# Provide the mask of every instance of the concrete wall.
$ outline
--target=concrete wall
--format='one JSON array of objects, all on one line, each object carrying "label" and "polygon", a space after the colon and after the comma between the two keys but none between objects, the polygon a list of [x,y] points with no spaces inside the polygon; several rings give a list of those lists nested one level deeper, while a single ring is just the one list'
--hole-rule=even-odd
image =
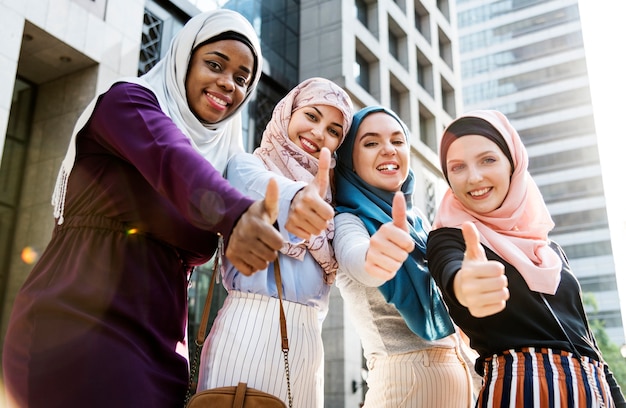
[{"label": "concrete wall", "polygon": [[[136,75],[137,71],[143,20],[144,0],[99,0],[86,2],[82,0],[0,0],[0,158],[3,150],[16,75],[29,75],[28,81],[37,84],[37,96],[33,113],[24,179],[16,223],[16,229],[8,274],[7,287],[2,316],[1,337],[3,342],[7,322],[16,292],[28,275],[32,265],[24,263],[20,257],[21,249],[29,246],[40,252],[46,245],[53,227],[52,207],[50,200],[60,163],[65,154],[73,126],[80,113],[97,92],[105,90],[113,80],[121,76]],[[38,68],[36,59],[21,57],[24,30],[33,26],[42,31],[50,44],[59,44],[75,52],[78,59],[91,60],[93,64],[42,83],[42,76],[36,74]],[[41,50],[41,63],[53,65],[55,60],[47,59],[46,52],[52,52],[51,48]]]}]

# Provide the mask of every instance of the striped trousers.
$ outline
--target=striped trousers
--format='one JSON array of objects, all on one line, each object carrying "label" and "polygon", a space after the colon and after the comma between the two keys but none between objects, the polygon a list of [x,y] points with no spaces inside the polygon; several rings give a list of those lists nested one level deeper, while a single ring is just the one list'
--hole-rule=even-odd
[{"label": "striped trousers", "polygon": [[457,348],[433,348],[413,352],[385,357],[371,358],[368,362],[369,371],[367,381],[368,389],[363,408],[469,408],[472,404],[472,388],[469,368]]},{"label": "striped trousers", "polygon": [[480,408],[494,407],[509,408],[517,407],[566,408],[613,408],[614,404],[605,377],[603,364],[585,357],[581,361],[571,353],[558,350],[534,348],[530,347],[517,350],[510,350],[486,359],[484,365],[484,382],[476,406]]},{"label": "striped trousers", "polygon": [[[281,398],[288,406],[288,397],[284,358],[281,346],[279,320],[279,299],[266,296],[236,291],[230,291],[215,320],[202,351],[200,365],[197,391],[218,387],[236,385],[240,382],[246,382],[248,386],[271,394]],[[323,361],[323,347],[318,312],[315,308],[292,302],[284,302],[289,342],[289,362],[291,391],[294,408],[322,408],[324,392]]]}]

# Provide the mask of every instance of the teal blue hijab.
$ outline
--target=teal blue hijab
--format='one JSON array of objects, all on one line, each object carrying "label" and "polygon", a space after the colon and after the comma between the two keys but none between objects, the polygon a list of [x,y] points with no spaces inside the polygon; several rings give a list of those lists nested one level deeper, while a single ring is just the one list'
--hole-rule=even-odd
[{"label": "teal blue hijab", "polygon": [[[425,340],[436,340],[454,333],[454,327],[434,281],[430,275],[425,258],[427,234],[423,227],[422,220],[413,210],[412,199],[415,181],[413,172],[409,169],[409,175],[401,188],[406,200],[410,234],[415,242],[415,248],[394,277],[378,288],[388,303],[393,304],[405,320],[411,330]],[[364,118],[371,113],[383,112],[398,120],[409,143],[408,129],[396,114],[382,106],[370,106],[359,111],[354,115],[351,127],[343,143],[337,151],[337,164],[335,170],[335,188],[336,212],[341,213],[345,212],[357,215],[363,222],[370,235],[374,234],[382,224],[392,221],[391,209],[394,193],[373,187],[361,179],[353,170],[353,162],[352,157],[357,131]]]}]

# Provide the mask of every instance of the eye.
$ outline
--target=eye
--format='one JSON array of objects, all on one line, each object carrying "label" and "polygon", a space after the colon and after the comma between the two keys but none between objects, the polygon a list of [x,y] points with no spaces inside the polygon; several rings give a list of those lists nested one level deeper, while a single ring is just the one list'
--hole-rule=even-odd
[{"label": "eye", "polygon": [[221,65],[217,62],[213,60],[207,60],[209,61],[205,61],[206,65],[212,70],[216,72],[220,72],[222,69]]},{"label": "eye", "polygon": [[496,158],[492,157],[485,157],[483,160],[484,163],[487,164],[491,164],[496,162],[497,160]]},{"label": "eye", "polygon": [[405,140],[403,139],[399,139],[392,141],[392,144],[397,146],[401,146],[405,144]]},{"label": "eye", "polygon": [[378,146],[378,143],[373,141],[369,141],[364,143],[363,146],[367,148],[372,148]]},{"label": "eye", "polygon": [[328,129],[328,132],[335,137],[340,138],[341,136],[340,132],[338,132],[334,127],[333,129],[332,127]]},{"label": "eye", "polygon": [[247,87],[249,78],[244,76],[239,76],[235,77],[235,82],[240,86],[248,88]]},{"label": "eye", "polygon": [[309,120],[313,121],[317,121],[317,116],[310,112],[304,112],[305,116],[306,115]]},{"label": "eye", "polygon": [[465,165],[463,164],[453,164],[448,167],[448,172],[456,172],[460,171],[465,168]]}]

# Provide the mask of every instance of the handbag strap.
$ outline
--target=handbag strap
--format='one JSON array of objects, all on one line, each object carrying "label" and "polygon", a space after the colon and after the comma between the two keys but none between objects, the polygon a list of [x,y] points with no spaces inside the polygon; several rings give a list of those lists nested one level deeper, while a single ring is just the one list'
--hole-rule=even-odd
[{"label": "handbag strap", "polygon": [[[209,317],[217,272],[221,265],[221,260],[223,253],[223,239],[220,235],[218,246],[218,250],[216,254],[211,275],[210,284],[204,306],[201,320],[195,341],[196,347],[193,360],[190,371],[190,375],[189,384],[185,401],[186,406],[192,395],[193,379],[198,369],[201,351],[206,338]],[[282,282],[278,257],[274,262],[274,275],[278,293],[278,297],[280,308],[280,320],[281,346],[284,358],[289,407],[291,408],[293,403],[290,385],[290,372],[288,360],[289,343],[288,340],[286,318],[283,305],[283,299]]]},{"label": "handbag strap", "polygon": [[[599,403],[601,408],[605,408],[604,398],[602,394],[599,390],[597,384],[594,380],[594,378],[591,373],[587,362],[583,360],[582,356],[565,330],[560,320],[552,308],[550,304],[542,292],[540,295],[544,302],[547,307],[558,324],[561,330],[570,344],[573,350],[573,354],[577,357],[587,376],[592,389]],[[601,353],[599,350],[590,343],[589,344],[596,353],[599,359],[599,361],[603,363],[601,367],[604,368],[604,364]]]},{"label": "handbag strap", "polygon": [[580,360],[582,360],[582,357],[571,339],[565,330],[560,320],[545,297],[543,293],[540,293],[541,298],[556,321],[567,340],[572,348],[572,351],[575,356]]},{"label": "handbag strap", "polygon": [[274,263],[274,275],[277,288],[280,308],[280,320],[281,342],[282,349],[284,357],[285,370],[287,385],[289,407],[292,407],[293,402],[290,385],[290,372],[288,358],[289,345],[288,341],[286,319],[283,304],[283,296],[279,259],[277,257]]}]

